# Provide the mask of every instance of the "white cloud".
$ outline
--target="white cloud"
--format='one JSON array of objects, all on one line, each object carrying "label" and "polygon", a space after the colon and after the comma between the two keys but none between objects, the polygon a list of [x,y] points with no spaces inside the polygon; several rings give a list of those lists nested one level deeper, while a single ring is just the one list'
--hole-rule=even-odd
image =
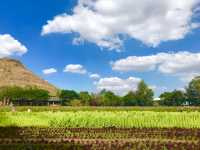
[{"label": "white cloud", "polygon": [[157,56],[153,55],[151,56],[131,56],[124,59],[116,60],[118,61],[114,62],[111,63],[113,70],[124,71],[124,72],[127,71],[135,71],[139,72],[150,71],[155,69],[157,63],[160,63],[158,62],[157,61]]},{"label": "white cloud", "polygon": [[7,34],[0,34],[0,57],[6,57],[14,55],[22,55],[27,52],[27,48],[23,45],[17,40],[12,37],[11,35]]},{"label": "white cloud", "polygon": [[48,68],[50,69],[45,69],[42,71],[44,75],[45,73],[46,75],[56,73],[58,71],[54,68]]},{"label": "white cloud", "polygon": [[96,80],[100,79],[100,75],[98,74],[91,74],[90,77],[91,79]]},{"label": "white cloud", "polygon": [[197,14],[199,0],[155,0],[151,1],[147,0],[79,0],[77,5],[73,10],[72,15],[64,13],[57,16],[52,20],[49,20],[46,25],[43,26],[42,31],[42,35],[53,33],[77,33],[80,35],[73,40],[77,44],[85,40],[96,44],[101,47],[111,49],[120,49],[123,44],[124,36],[141,41],[145,44],[153,47],[158,46],[161,42],[166,41],[183,39],[184,37],[194,29],[199,27],[199,23],[192,20],[193,17]]},{"label": "white cloud", "polygon": [[165,86],[161,86],[153,85],[149,87],[157,94],[160,94],[165,92],[168,91],[172,90]]},{"label": "white cloud", "polygon": [[135,91],[137,88],[138,84],[141,80],[140,78],[132,77],[130,77],[126,79],[122,79],[118,77],[110,77],[108,78],[103,78],[98,81],[95,85],[97,86],[97,90],[99,91],[104,89],[114,92],[114,93],[119,95],[123,95],[130,91]]},{"label": "white cloud", "polygon": [[200,74],[200,66],[199,68],[200,60],[200,53],[193,53],[185,51],[181,52],[173,53],[159,53],[155,55],[145,56],[131,56],[127,58],[123,59],[117,61],[112,63],[112,69],[115,70],[124,72],[125,71],[137,71],[135,72],[142,71],[142,72],[149,71],[154,71],[156,70],[164,74],[178,76],[184,81],[188,81],[192,79],[195,75],[196,76]]},{"label": "white cloud", "polygon": [[78,64],[70,64],[66,66],[64,70],[64,72],[68,72],[80,74],[86,74],[87,72],[86,68],[85,70],[84,67],[82,65]]}]

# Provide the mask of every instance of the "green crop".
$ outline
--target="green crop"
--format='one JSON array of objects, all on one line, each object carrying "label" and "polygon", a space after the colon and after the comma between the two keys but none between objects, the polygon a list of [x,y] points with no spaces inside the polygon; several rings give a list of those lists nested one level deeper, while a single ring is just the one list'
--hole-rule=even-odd
[{"label": "green crop", "polygon": [[114,111],[116,112],[108,111],[78,111],[74,112],[17,112],[0,112],[0,126],[7,126],[30,127],[34,126],[37,127],[55,127],[86,128],[94,128],[111,127],[130,128],[134,127],[139,128],[171,128],[175,127],[182,128],[200,128],[200,112],[163,112],[141,111]]}]

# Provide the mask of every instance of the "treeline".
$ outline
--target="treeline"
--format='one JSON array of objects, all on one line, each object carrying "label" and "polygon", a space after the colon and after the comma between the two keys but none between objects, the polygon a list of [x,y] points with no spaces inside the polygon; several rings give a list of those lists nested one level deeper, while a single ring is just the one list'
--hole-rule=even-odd
[{"label": "treeline", "polygon": [[[185,105],[194,106],[200,106],[200,77],[196,77],[191,81],[185,89],[185,91],[175,90],[171,92],[165,92],[160,95],[160,100],[154,101],[154,93],[152,89],[143,81],[140,82],[136,91],[132,91],[128,92],[125,96],[119,96],[110,91],[103,90],[97,94],[87,92],[81,92],[79,93],[75,91],[71,90],[62,90],[58,91],[57,98],[62,100],[62,105],[69,106],[152,106],[156,105],[167,106],[181,106]],[[49,100],[51,97],[48,91],[34,87],[27,87],[23,88],[19,87],[4,87],[0,89],[0,101],[6,104],[15,100],[23,99],[28,100]]]},{"label": "treeline", "polygon": [[160,97],[159,105],[172,106],[179,106],[183,105],[196,106],[200,106],[200,77],[196,77],[191,81],[185,89],[185,91],[175,90],[171,92],[166,92],[161,94]]},{"label": "treeline", "polygon": [[64,90],[63,89],[60,93],[60,99],[64,100],[64,105],[77,106],[152,106],[153,104],[153,98],[154,94],[152,89],[149,88],[147,84],[143,81],[141,81],[138,86],[138,89],[134,92],[129,92],[126,96],[122,97],[119,96],[110,91],[102,90],[100,93],[96,94],[91,94],[87,92],[82,92],[78,93],[74,91]]},{"label": "treeline", "polygon": [[[142,80],[138,86],[138,89],[134,92],[129,92],[126,96],[122,97],[119,96],[110,91],[103,90],[99,93],[97,94],[87,92],[87,91],[79,93],[73,90],[62,90],[58,91],[57,98],[61,100],[61,104],[67,106],[138,106],[149,106],[153,105],[153,98],[154,94],[152,89],[149,88],[147,84],[143,81]],[[48,91],[34,87],[23,87],[25,88],[15,86],[13,87],[4,87],[0,88],[0,101],[4,104],[2,105],[7,105],[17,100],[30,100],[39,101],[49,100],[51,97]]]},{"label": "treeline", "polygon": [[87,105],[96,106],[185,106],[183,105],[192,106],[200,106],[200,77],[196,77],[191,81],[185,89],[185,91],[179,90],[175,90],[171,92],[165,92],[160,95],[160,100],[154,100],[154,93],[152,89],[143,81],[140,82],[136,91],[132,91],[128,92],[125,96],[119,96],[114,94],[113,92],[104,90],[102,91],[98,94],[90,94],[87,92],[83,92],[77,93],[74,91],[62,90],[60,96],[60,98],[64,100],[64,104],[66,105],[79,106],[89,106]]}]

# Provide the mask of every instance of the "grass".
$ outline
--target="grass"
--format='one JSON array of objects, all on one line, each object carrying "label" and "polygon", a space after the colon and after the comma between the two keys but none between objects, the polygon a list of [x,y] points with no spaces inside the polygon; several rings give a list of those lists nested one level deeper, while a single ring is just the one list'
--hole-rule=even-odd
[{"label": "grass", "polygon": [[[58,106],[54,107],[42,106],[19,106],[15,107],[16,111],[22,112],[27,110],[30,109],[34,112],[51,111],[60,111],[64,112],[73,111],[146,111],[163,112],[181,112],[185,111],[190,112],[196,111],[200,112],[200,107],[163,107],[159,106],[151,107],[141,107],[137,106],[133,107],[96,107],[86,106],[78,107],[62,106]],[[9,112],[11,111],[11,107],[4,107],[0,106],[0,112]]]},{"label": "grass", "polygon": [[71,112],[73,111],[63,112],[16,112],[0,112],[0,126],[3,127],[9,126],[26,127],[57,127],[84,128],[96,128],[111,127],[130,128],[134,127],[139,128],[175,128],[173,127],[182,128],[200,128],[200,112],[164,112],[142,111],[105,111],[77,111]]}]

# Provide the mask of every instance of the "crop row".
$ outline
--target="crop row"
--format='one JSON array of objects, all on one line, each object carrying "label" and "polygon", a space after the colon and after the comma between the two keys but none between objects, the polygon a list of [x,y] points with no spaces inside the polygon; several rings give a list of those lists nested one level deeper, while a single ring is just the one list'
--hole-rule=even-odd
[{"label": "crop row", "polygon": [[16,144],[38,144],[42,145],[47,144],[64,144],[78,146],[82,147],[82,149],[94,149],[119,150],[131,150],[129,149],[138,150],[140,149],[147,150],[151,149],[156,150],[173,150],[177,149],[188,150],[199,150],[200,146],[200,142],[198,141],[188,141],[168,140],[155,140],[146,139],[148,140],[140,139],[122,139],[118,140],[114,139],[113,140],[101,139],[47,139],[49,138],[41,139],[36,138],[34,139],[22,139],[24,140],[18,139],[0,139],[0,147],[5,144],[9,145]]},{"label": "crop row", "polygon": [[200,138],[200,129],[183,129],[175,128],[169,129],[165,128],[161,129],[157,128],[140,128],[142,129],[136,128],[125,129],[121,128],[69,128],[21,128],[7,127],[5,128],[0,128],[0,138],[17,138],[15,137],[22,138],[67,138],[76,139],[74,138],[83,139],[114,139],[112,138],[119,139],[166,139],[187,140],[199,140]]},{"label": "crop row", "polygon": [[[69,147],[69,149],[84,149],[91,150],[95,149],[118,150],[127,150],[131,149],[136,150],[140,149],[147,150],[153,149],[158,150],[172,150],[176,149],[189,150],[200,150],[200,129],[192,129],[170,128],[172,129],[164,128],[161,129],[157,128],[126,128],[128,129],[120,128],[25,128],[7,127],[5,128],[0,128],[0,149],[6,149],[6,145],[9,150],[13,148],[9,147],[16,143],[20,149],[24,149],[20,146],[24,146],[25,149],[28,149],[22,144],[33,145],[33,149],[47,149],[46,146],[51,150],[56,149],[68,149],[65,147]],[[52,145],[59,145],[59,148],[56,148]]]},{"label": "crop row", "polygon": [[0,144],[0,150],[88,150],[88,146],[81,145],[75,144],[65,143],[67,144],[60,144],[56,143],[52,144],[44,144],[40,143],[36,144],[28,143],[11,143],[7,144]]}]

